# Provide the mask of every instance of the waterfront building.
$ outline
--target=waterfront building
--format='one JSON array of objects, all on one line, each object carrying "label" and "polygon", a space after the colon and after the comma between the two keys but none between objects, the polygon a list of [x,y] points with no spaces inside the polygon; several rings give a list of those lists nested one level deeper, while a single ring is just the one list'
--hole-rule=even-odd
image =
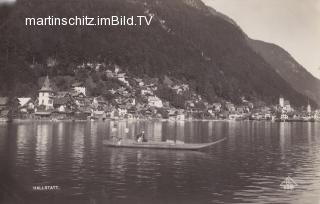
[{"label": "waterfront building", "polygon": [[9,98],[7,97],[0,97],[0,121],[6,121],[8,119],[9,113]]},{"label": "waterfront building", "polygon": [[225,106],[227,111],[231,112],[235,112],[236,110],[235,105],[234,104],[230,102],[226,102]]},{"label": "waterfront building", "polygon": [[281,119],[283,121],[287,121],[289,118],[287,114],[281,114],[280,120]]},{"label": "waterfront building", "polygon": [[149,96],[148,99],[148,105],[152,107],[162,108],[163,106],[162,100],[156,96]]},{"label": "waterfront building", "polygon": [[2,109],[6,109],[8,106],[9,102],[9,98],[7,97],[0,97],[0,112]]},{"label": "waterfront building", "polygon": [[34,107],[34,103],[30,97],[25,97],[23,98],[18,98],[19,105],[19,109],[21,111],[19,112],[26,113],[29,111],[34,110],[35,106]]},{"label": "waterfront building", "polygon": [[320,121],[320,110],[316,110],[314,114],[314,118],[316,121]]},{"label": "waterfront building", "polygon": [[50,81],[48,75],[45,79],[44,83],[42,87],[39,91],[38,104],[40,106],[44,106],[45,108],[45,110],[53,109],[53,102],[54,92],[51,86]]},{"label": "waterfront building", "polygon": [[73,91],[79,94],[81,93],[82,94],[85,96],[86,96],[86,87],[82,85],[84,84],[80,82],[75,82],[77,83],[72,84]]}]

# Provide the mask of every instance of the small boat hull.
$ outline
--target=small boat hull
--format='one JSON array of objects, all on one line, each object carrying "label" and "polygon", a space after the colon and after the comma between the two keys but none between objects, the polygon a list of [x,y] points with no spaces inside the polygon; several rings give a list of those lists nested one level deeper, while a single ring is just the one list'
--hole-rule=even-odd
[{"label": "small boat hull", "polygon": [[110,147],[121,148],[135,148],[154,149],[160,149],[179,150],[191,150],[195,151],[203,149],[226,140],[226,138],[224,138],[217,141],[211,143],[193,144],[182,144],[163,142],[143,142],[139,143],[134,141],[124,141],[116,143],[109,141],[103,141],[104,145],[106,145]]}]

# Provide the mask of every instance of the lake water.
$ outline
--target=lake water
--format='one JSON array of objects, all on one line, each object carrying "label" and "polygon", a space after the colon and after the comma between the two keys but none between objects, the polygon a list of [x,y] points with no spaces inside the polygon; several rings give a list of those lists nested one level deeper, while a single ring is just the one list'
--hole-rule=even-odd
[{"label": "lake water", "polygon": [[[79,204],[120,203],[140,204],[149,203],[157,204],[168,203],[186,203],[298,203],[309,204],[320,203],[320,123],[278,123],[251,121],[234,122],[220,121],[184,122],[167,122],[145,121],[136,122],[120,121],[107,121],[103,122],[18,122],[10,124],[0,123],[0,203],[75,203]],[[149,140],[159,141],[174,140],[189,143],[201,143],[213,141],[227,136],[227,140],[201,152],[135,149],[120,149],[103,146],[102,140],[116,136],[127,138],[131,138],[144,130]],[[299,185],[293,190],[283,190],[279,185],[288,175]],[[33,186],[59,186],[59,190],[45,191],[39,191],[33,190]]]}]

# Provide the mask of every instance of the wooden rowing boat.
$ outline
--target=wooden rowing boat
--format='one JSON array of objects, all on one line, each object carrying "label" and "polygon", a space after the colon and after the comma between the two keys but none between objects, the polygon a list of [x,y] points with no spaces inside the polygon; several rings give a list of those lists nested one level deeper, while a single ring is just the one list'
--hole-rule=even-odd
[{"label": "wooden rowing boat", "polygon": [[108,140],[103,141],[103,144],[109,146],[109,147],[124,148],[138,148],[157,149],[162,149],[181,150],[194,150],[194,151],[203,149],[226,140],[226,138],[225,138],[209,143],[179,143],[159,142],[152,142],[154,141],[146,142],[141,142],[141,143],[131,140],[126,140],[119,142],[113,143],[115,142],[107,141]]}]

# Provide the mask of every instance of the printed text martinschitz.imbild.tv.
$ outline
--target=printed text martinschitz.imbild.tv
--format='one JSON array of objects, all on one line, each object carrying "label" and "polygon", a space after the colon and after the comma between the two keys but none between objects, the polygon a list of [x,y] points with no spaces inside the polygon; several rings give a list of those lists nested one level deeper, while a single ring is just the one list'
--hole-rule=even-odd
[{"label": "printed text martinschitz.imbild.tv", "polygon": [[25,25],[28,26],[149,26],[153,20],[153,16],[152,15],[150,16],[116,16],[104,17],[96,16],[98,17],[81,16],[67,17],[69,18],[63,17],[56,17],[52,16],[44,17],[37,17],[39,18],[29,17],[25,18]]}]

